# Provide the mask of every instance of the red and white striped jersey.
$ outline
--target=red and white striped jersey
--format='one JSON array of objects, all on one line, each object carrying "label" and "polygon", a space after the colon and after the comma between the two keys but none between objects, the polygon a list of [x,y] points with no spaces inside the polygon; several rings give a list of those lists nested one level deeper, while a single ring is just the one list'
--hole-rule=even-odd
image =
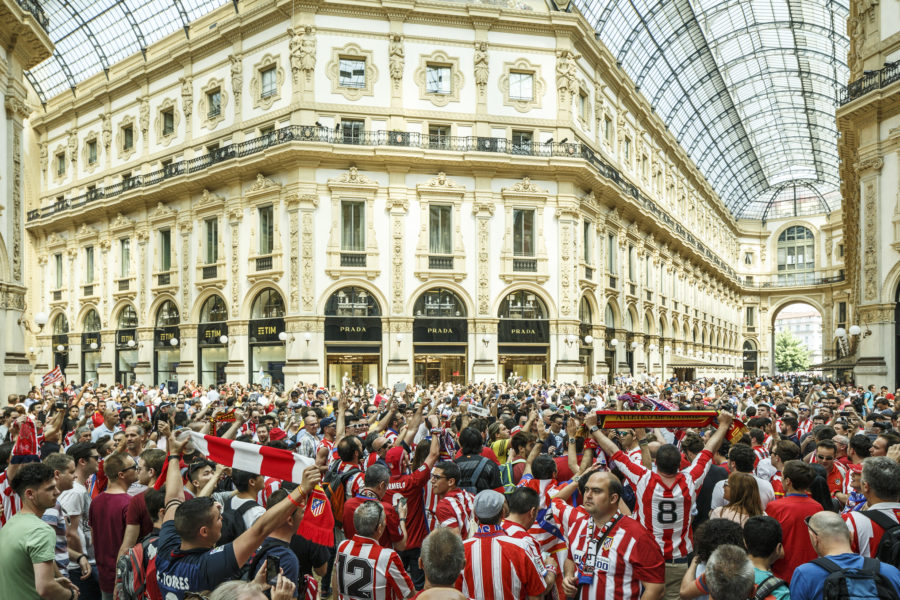
[{"label": "red and white striped jersey", "polygon": [[[841,515],[850,530],[851,544],[851,549],[864,557],[876,558],[878,547],[885,530],[860,511],[852,511]],[[900,523],[900,503],[878,503],[868,510],[878,510],[889,517],[894,521]]]},{"label": "red and white striped jersey", "polygon": [[[528,487],[538,492],[540,500],[539,509],[539,516],[543,513],[543,520],[539,517],[529,530],[529,534],[538,542],[542,551],[552,554],[565,550],[565,541],[554,535],[553,528],[559,525],[554,521],[552,512],[549,510],[555,497],[564,486],[559,484],[554,480],[535,480],[531,474],[525,474],[519,482],[518,487]],[[560,558],[560,565],[564,560],[564,554]]]},{"label": "red and white striped jersey", "polygon": [[759,461],[769,458],[770,454],[765,446],[753,446],[753,451],[756,458],[755,460],[754,467],[758,465]]},{"label": "red and white striped jersey", "polygon": [[335,459],[336,455],[334,451],[335,449],[335,445],[333,441],[323,438],[319,443],[316,449],[316,453],[318,456],[318,451],[323,447],[328,448],[328,459],[327,463],[329,464]]},{"label": "red and white striped jersey", "polygon": [[771,484],[776,497],[776,499],[784,497],[785,493],[783,486],[783,478],[782,473],[778,470],[772,477],[770,481]]},{"label": "red and white striped jersey", "polygon": [[303,600],[318,600],[318,582],[312,575],[304,575],[304,583],[302,584],[303,594],[298,594],[298,598],[303,598]]},{"label": "red and white striped jersey", "polygon": [[[591,583],[580,587],[579,600],[635,600],[641,597],[641,582],[652,583],[665,583],[665,566],[660,548],[648,531],[632,518],[623,517],[610,529],[597,554]],[[583,561],[591,538],[597,537],[600,527],[591,527],[592,517],[581,508],[574,508],[558,500],[553,503],[553,511],[567,539],[571,559],[578,565]]]},{"label": "red and white striped jersey", "polygon": [[813,424],[811,419],[806,419],[799,422],[797,433],[797,437],[801,438],[812,430]]},{"label": "red and white striped jersey", "polygon": [[691,513],[697,494],[711,463],[712,453],[704,448],[696,457],[692,465],[678,474],[671,486],[667,486],[660,475],[628,459],[626,455],[620,451],[612,457],[636,491],[637,504],[634,516],[658,541],[666,561],[687,557],[692,550]]},{"label": "red and white striped jersey", "polygon": [[429,531],[432,531],[439,526],[439,523],[436,514],[436,509],[440,499],[434,492],[432,482],[429,478],[424,490],[424,502],[426,519],[426,523]]},{"label": "red and white striped jersey", "polygon": [[21,510],[21,499],[12,489],[10,480],[8,478],[6,469],[0,475],[0,527],[4,526],[9,519]]},{"label": "red and white striped jersey", "polygon": [[270,496],[281,487],[282,480],[274,477],[266,477],[264,481],[265,484],[263,489],[258,494],[258,502],[261,506],[266,507]]},{"label": "red and white striped jersey", "polygon": [[339,544],[336,562],[334,567],[337,580],[337,587],[336,591],[338,600],[402,600],[412,595],[414,589],[411,579],[404,569],[398,554],[393,549],[381,547],[375,540],[356,535],[351,539],[343,541]]},{"label": "red and white striped jersey", "polygon": [[541,596],[546,588],[542,573],[543,569],[539,554],[535,554],[526,541],[509,536],[500,525],[484,525],[478,527],[474,537],[464,541],[466,565],[455,586],[465,595],[482,600],[523,600],[528,596]]},{"label": "red and white striped jersey", "polygon": [[523,540],[537,556],[541,557],[541,548],[537,541],[529,532],[516,522],[509,520],[503,520],[502,526],[507,535],[516,539]]},{"label": "red and white striped jersey", "polygon": [[626,453],[630,459],[636,463],[641,464],[642,460],[642,455],[641,450],[639,445],[635,449],[627,451]]},{"label": "red and white striped jersey", "polygon": [[463,489],[457,488],[446,493],[438,502],[435,510],[435,514],[438,524],[443,527],[457,527],[461,536],[465,541],[470,535],[470,521],[473,517],[474,505],[474,495]]}]

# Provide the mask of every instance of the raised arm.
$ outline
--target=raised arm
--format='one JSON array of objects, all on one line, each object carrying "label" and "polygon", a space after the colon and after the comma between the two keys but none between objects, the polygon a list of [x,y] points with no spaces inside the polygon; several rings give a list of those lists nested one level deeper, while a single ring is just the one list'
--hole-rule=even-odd
[{"label": "raised arm", "polygon": [[705,445],[704,450],[707,450],[714,454],[718,450],[725,438],[734,420],[733,416],[728,411],[720,411],[718,417],[718,424],[716,432],[712,435]]}]

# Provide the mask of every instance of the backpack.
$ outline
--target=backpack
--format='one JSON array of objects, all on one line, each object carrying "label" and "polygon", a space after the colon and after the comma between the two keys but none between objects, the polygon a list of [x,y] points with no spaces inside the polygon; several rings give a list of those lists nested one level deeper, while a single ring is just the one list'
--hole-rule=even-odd
[{"label": "backpack", "polygon": [[765,600],[771,597],[773,592],[781,586],[787,586],[787,583],[781,579],[773,575],[771,575],[760,584],[757,587],[753,600]]},{"label": "backpack", "polygon": [[482,473],[491,459],[482,456],[480,461],[472,474],[471,478],[464,478],[459,482],[458,487],[474,495],[478,494],[477,483]]},{"label": "backpack", "polygon": [[149,536],[131,548],[117,560],[114,593],[114,597],[118,600],[162,600],[157,583],[155,559],[156,555],[156,548],[155,543],[159,536]]},{"label": "backpack", "polygon": [[357,474],[362,472],[360,468],[355,467],[350,469],[343,473],[339,472],[341,461],[335,461],[326,473],[324,481],[324,491],[326,496],[330,503],[336,527],[343,527],[343,512],[345,503],[347,499],[346,488],[346,483]]},{"label": "backpack", "polygon": [[861,513],[870,519],[884,530],[884,532],[879,543],[875,557],[882,562],[900,568],[900,525],[884,513],[877,510],[861,511]]},{"label": "backpack", "polygon": [[818,558],[811,561],[828,572],[824,582],[822,600],[868,600],[876,598],[883,600],[898,600],[892,584],[885,576],[880,573],[880,561],[870,558],[864,558],[862,568],[842,568],[834,562],[826,558]]},{"label": "backpack", "polygon": [[517,486],[516,482],[514,480],[514,465],[524,463],[525,459],[517,459],[513,461],[505,463],[500,466],[500,476],[501,484],[503,485],[505,494],[510,494],[514,492]]},{"label": "backpack", "polygon": [[244,516],[250,509],[260,505],[254,501],[245,501],[239,508],[235,509],[231,506],[235,496],[231,496],[225,503],[222,515],[222,528],[221,535],[217,543],[218,547],[232,542],[247,530],[246,525],[244,520]]}]

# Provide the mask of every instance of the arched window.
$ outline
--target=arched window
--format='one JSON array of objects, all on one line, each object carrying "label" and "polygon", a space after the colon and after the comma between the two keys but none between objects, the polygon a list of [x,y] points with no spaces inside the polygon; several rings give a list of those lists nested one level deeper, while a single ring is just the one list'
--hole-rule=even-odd
[{"label": "arched window", "polygon": [[614,330],[616,327],[614,311],[610,305],[607,305],[605,311],[604,323],[606,328]]},{"label": "arched window", "polygon": [[251,313],[251,319],[266,319],[283,317],[285,313],[283,300],[280,294],[275,290],[268,288],[260,292],[256,297],[253,302]]},{"label": "arched window", "polygon": [[84,320],[83,332],[99,332],[102,327],[101,321],[99,315],[96,310],[90,310],[87,314]]},{"label": "arched window", "polygon": [[159,309],[157,312],[156,321],[156,327],[161,327],[174,326],[180,324],[180,315],[177,306],[171,301],[166,301]]},{"label": "arched window", "polygon": [[134,307],[129,304],[124,307],[120,312],[118,317],[117,326],[118,329],[127,329],[136,328],[138,324],[138,318]]},{"label": "arched window", "polygon": [[466,309],[464,304],[460,298],[451,290],[444,288],[435,288],[425,292],[418,298],[414,307],[414,313],[416,317],[429,317],[462,318],[466,318]]},{"label": "arched window", "polygon": [[779,281],[788,280],[793,273],[808,273],[814,271],[815,266],[814,251],[814,236],[811,230],[802,226],[792,226],[783,231],[778,238],[777,247],[778,271]]},{"label": "arched window", "polygon": [[586,297],[582,297],[580,302],[579,313],[579,319],[582,324],[592,324],[592,311],[590,305]]},{"label": "arched window", "polygon": [[53,326],[53,335],[60,335],[68,333],[69,329],[67,318],[64,314],[60,314],[54,319]]},{"label": "arched window", "polygon": [[746,351],[752,351],[756,350],[756,347],[754,342],[750,340],[746,340],[743,344],[743,350]]},{"label": "arched window", "polygon": [[217,295],[213,295],[206,300],[201,308],[200,319],[201,323],[219,322],[226,321],[228,317],[226,304],[222,298]]},{"label": "arched window", "polygon": [[330,297],[325,308],[325,316],[352,317],[375,317],[380,316],[380,307],[374,297],[364,289],[356,286],[349,286],[339,290]]},{"label": "arched window", "polygon": [[498,318],[517,319],[544,319],[548,318],[548,312],[542,300],[533,293],[525,290],[519,290],[509,294],[501,303],[498,313]]},{"label": "arched window", "polygon": [[634,332],[634,325],[632,316],[630,311],[626,310],[624,317],[624,325],[625,331],[630,332]]}]

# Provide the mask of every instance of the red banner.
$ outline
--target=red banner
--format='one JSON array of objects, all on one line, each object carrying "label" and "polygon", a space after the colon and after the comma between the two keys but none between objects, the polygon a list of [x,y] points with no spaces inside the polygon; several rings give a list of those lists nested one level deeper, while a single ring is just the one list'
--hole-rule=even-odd
[{"label": "red banner", "polygon": [[[718,415],[717,411],[610,411],[603,410],[597,411],[598,419],[598,426],[604,429],[629,428],[640,427],[648,428],[661,427],[679,427],[702,428],[714,424]],[[745,434],[749,433],[749,429],[739,420],[735,418],[726,436],[729,441],[734,442],[738,440]]]}]

